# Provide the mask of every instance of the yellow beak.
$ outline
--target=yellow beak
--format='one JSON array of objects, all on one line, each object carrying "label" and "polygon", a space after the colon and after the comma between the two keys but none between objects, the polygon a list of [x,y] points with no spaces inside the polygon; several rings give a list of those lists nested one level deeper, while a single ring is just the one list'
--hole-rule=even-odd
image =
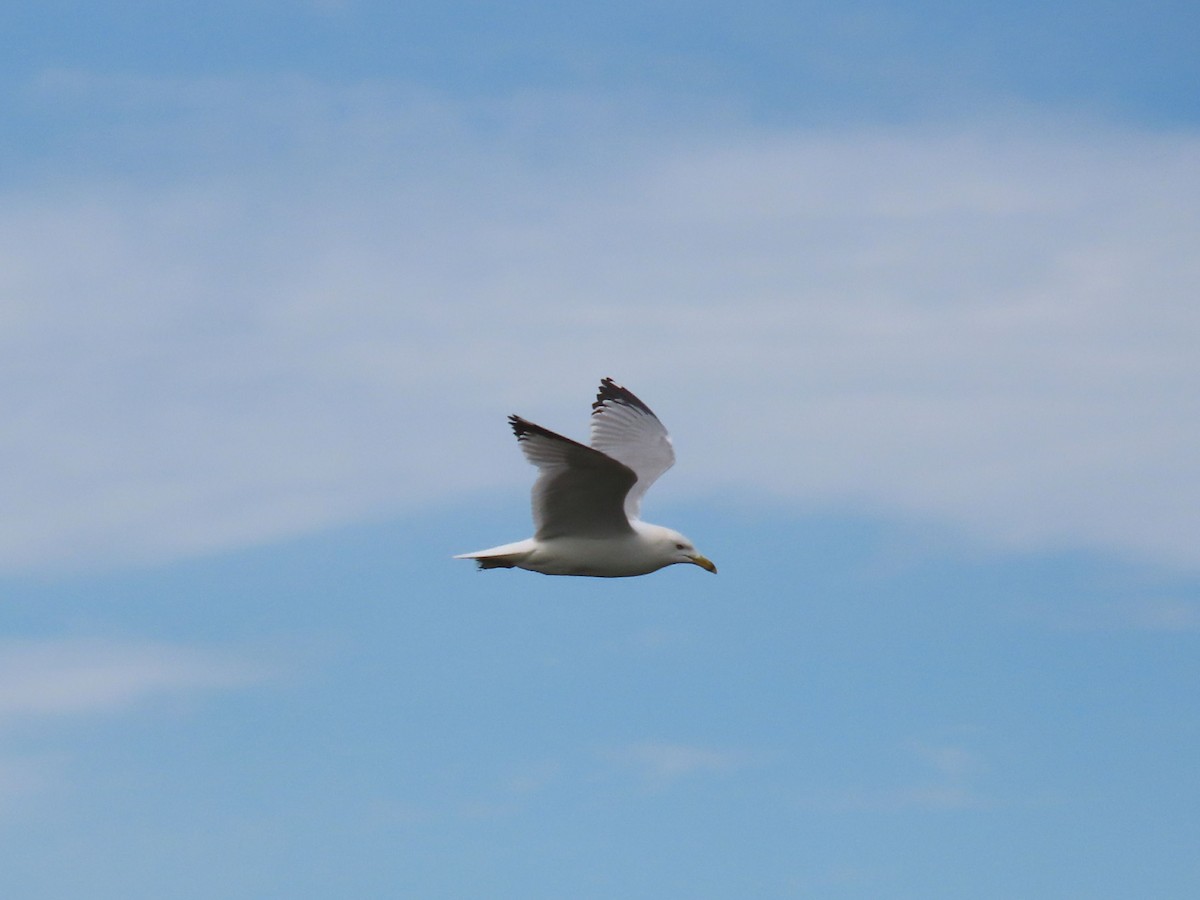
[{"label": "yellow beak", "polygon": [[690,561],[696,565],[712,573],[717,573],[717,568],[713,562],[701,555],[698,554],[690,557]]}]

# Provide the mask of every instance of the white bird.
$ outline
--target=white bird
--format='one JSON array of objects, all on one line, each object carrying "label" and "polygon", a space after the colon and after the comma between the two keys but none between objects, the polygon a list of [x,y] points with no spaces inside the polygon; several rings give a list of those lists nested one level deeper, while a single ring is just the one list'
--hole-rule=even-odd
[{"label": "white bird", "polygon": [[714,573],[717,566],[697,551],[691,541],[677,531],[639,520],[641,499],[654,481],[674,463],[674,451],[667,431],[649,407],[628,390],[605,377],[593,405],[589,447],[514,415],[508,417],[525,457],[540,470],[531,493],[535,537],[455,557],[476,560],[480,569],[516,567],[551,575],[618,577],[644,575],[675,563],[692,563]]}]

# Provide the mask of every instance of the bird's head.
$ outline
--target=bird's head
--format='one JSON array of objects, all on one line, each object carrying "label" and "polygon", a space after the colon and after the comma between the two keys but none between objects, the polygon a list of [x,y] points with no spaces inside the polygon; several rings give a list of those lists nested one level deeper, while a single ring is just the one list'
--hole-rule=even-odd
[{"label": "bird's head", "polygon": [[717,569],[714,563],[700,553],[689,539],[680,533],[663,527],[661,538],[665,550],[671,557],[671,564],[688,563],[696,565],[712,573],[716,573]]}]

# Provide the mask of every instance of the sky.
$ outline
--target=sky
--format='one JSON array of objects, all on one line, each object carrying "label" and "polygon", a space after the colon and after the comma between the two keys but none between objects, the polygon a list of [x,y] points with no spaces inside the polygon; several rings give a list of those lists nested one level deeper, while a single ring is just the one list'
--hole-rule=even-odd
[{"label": "sky", "polygon": [[[1200,886],[1200,356],[1200,67],[1194,49],[1200,10],[1187,3],[389,3],[346,0],[101,4],[54,0],[5,6],[0,82],[0,508],[0,894],[30,898],[623,897],[1192,897]],[[529,536],[529,468],[504,421],[510,412],[579,438],[601,376],[631,387],[671,428],[679,461],[646,498],[645,517],[685,532],[721,571],[676,566],[638,579],[577,579],[475,569],[452,555]]]}]

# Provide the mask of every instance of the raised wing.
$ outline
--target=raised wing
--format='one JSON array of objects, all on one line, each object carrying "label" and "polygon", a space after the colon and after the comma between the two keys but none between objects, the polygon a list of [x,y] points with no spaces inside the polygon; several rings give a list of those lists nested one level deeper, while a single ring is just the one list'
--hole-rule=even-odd
[{"label": "raised wing", "polygon": [[532,508],[536,538],[541,540],[564,536],[605,537],[632,531],[625,510],[625,497],[638,478],[630,467],[596,449],[581,444],[513,414],[509,420],[526,458],[540,470],[532,491]]},{"label": "raised wing", "polygon": [[637,479],[625,498],[625,513],[631,520],[639,517],[642,497],[655,480],[675,463],[674,451],[667,431],[652,411],[630,391],[618,385],[610,378],[603,378],[593,408],[591,423],[591,447],[633,469]]}]

